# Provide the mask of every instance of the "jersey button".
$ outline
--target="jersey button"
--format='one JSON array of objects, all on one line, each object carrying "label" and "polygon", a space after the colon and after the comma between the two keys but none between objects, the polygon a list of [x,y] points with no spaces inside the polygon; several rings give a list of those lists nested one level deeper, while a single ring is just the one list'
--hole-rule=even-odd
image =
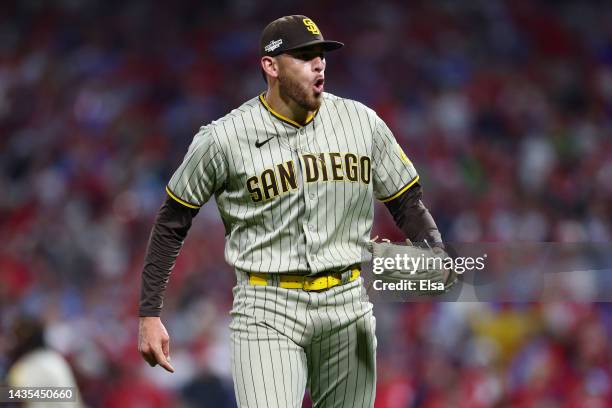
[{"label": "jersey button", "polygon": [[308,228],[310,232],[311,230],[311,232],[315,230],[314,226],[313,225],[309,225]]},{"label": "jersey button", "polygon": [[313,200],[315,199],[315,195],[314,193],[310,193],[309,196],[310,199]]}]

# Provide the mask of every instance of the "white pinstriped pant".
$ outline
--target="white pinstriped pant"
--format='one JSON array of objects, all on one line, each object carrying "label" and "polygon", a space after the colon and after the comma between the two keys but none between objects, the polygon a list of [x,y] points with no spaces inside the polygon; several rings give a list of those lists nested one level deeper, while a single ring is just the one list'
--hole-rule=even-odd
[{"label": "white pinstriped pant", "polygon": [[375,319],[361,279],[320,292],[280,288],[276,286],[250,286],[243,273],[239,273],[239,282],[233,290],[234,298],[230,328],[231,334],[232,371],[238,407],[265,408],[301,408],[305,389],[308,388],[314,407],[374,407],[376,376],[376,352]]}]

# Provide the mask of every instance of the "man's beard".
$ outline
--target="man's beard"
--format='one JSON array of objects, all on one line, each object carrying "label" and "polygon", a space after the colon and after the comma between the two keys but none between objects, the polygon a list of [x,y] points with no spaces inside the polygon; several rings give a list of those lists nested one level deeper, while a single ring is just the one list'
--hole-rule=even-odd
[{"label": "man's beard", "polygon": [[321,93],[316,96],[305,87],[297,81],[289,77],[290,76],[279,75],[278,79],[281,95],[287,96],[293,100],[302,108],[307,111],[315,111],[321,106]]}]

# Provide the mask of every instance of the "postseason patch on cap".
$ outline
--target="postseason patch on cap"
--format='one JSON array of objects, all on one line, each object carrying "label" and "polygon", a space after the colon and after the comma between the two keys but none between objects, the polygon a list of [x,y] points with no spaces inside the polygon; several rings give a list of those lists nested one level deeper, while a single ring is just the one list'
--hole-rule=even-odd
[{"label": "postseason patch on cap", "polygon": [[276,39],[278,40],[274,40],[267,44],[264,48],[265,52],[271,52],[273,51],[282,45],[283,42],[282,39]]}]

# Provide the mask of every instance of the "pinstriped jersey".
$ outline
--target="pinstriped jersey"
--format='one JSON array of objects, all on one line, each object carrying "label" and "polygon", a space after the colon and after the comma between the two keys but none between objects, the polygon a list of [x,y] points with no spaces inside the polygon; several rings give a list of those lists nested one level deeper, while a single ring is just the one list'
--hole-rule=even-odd
[{"label": "pinstriped jersey", "polygon": [[186,206],[197,209],[214,196],[226,230],[225,258],[228,263],[237,269],[250,272],[314,274],[324,271],[340,269],[368,260],[366,245],[371,233],[374,197],[384,202],[394,199],[418,181],[417,172],[385,123],[370,109],[358,102],[324,93],[320,108],[303,126],[278,114],[266,102],[263,94],[248,101],[222,118],[202,127],[195,136],[182,163],[171,177],[166,189],[171,198]]}]

